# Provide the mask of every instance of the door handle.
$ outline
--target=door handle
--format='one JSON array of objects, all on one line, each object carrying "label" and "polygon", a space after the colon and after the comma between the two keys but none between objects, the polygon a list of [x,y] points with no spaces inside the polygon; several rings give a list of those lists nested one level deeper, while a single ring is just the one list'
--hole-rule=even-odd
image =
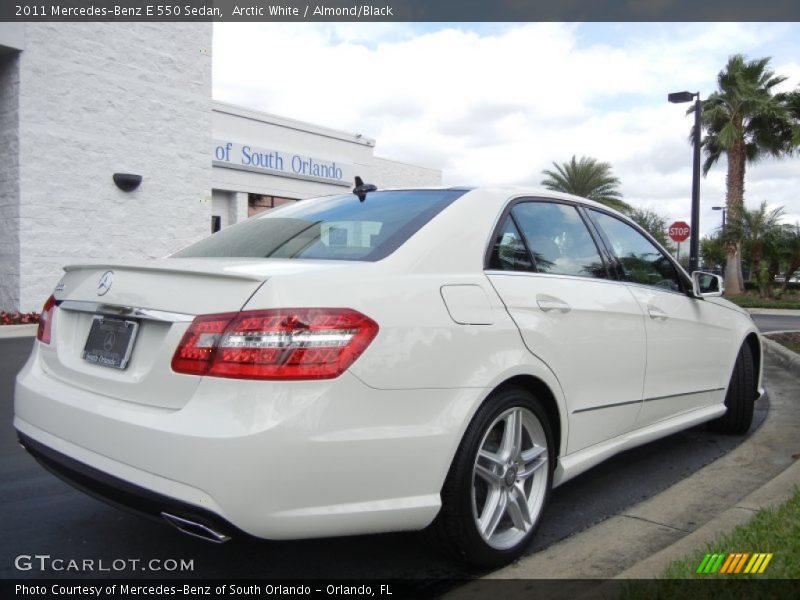
[{"label": "door handle", "polygon": [[662,320],[668,320],[668,315],[664,311],[657,307],[648,304],[648,313],[651,319]]},{"label": "door handle", "polygon": [[552,296],[540,294],[536,296],[537,304],[541,310],[545,312],[554,311],[558,311],[562,313],[567,313],[571,311],[571,306],[567,303],[560,299]]}]

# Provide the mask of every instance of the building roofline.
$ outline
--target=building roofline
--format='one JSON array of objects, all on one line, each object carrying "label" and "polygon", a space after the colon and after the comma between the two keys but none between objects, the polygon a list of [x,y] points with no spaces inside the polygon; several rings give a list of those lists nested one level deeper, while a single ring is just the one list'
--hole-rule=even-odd
[{"label": "building roofline", "polygon": [[429,167],[408,162],[393,159],[375,155],[374,158],[378,160],[411,167],[423,169],[439,173],[442,174],[442,169],[438,169],[433,167]]},{"label": "building roofline", "polygon": [[375,139],[363,135],[321,126],[307,122],[276,115],[241,106],[215,100],[212,100],[212,111],[250,119],[304,132],[311,133],[369,147],[375,147]]}]

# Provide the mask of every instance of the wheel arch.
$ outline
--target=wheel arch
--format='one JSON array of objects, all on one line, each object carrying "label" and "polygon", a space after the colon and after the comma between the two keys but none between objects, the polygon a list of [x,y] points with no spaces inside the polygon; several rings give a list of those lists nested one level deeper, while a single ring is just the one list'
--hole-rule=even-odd
[{"label": "wheel arch", "polygon": [[761,374],[761,363],[762,359],[761,352],[761,341],[756,332],[752,331],[744,338],[743,344],[749,344],[755,360],[756,373]]},{"label": "wheel arch", "polygon": [[513,387],[521,388],[531,393],[542,405],[550,422],[550,427],[557,456],[561,455],[561,443],[566,437],[563,426],[566,422],[562,417],[559,405],[554,394],[547,383],[534,375],[526,374],[519,374],[505,380],[494,388],[487,397],[484,402],[497,390]]},{"label": "wheel arch", "polygon": [[553,459],[537,494],[536,505],[528,521],[531,525],[518,545],[508,547],[492,546],[478,529],[474,483],[476,475],[475,462],[486,437],[496,421],[510,408],[528,404],[521,396],[521,392],[528,392],[536,398],[538,407],[531,407],[539,418],[543,409],[550,426],[552,441],[556,455],[560,454],[560,444],[567,432],[562,432],[559,389],[557,380],[550,385],[543,379],[529,373],[511,372],[484,389],[467,426],[468,437],[462,437],[440,492],[441,508],[426,532],[429,537],[447,552],[480,568],[494,568],[512,560],[521,554],[539,526],[555,474],[555,461]]},{"label": "wheel arch", "polygon": [[761,387],[763,358],[762,354],[763,352],[761,342],[758,334],[751,330],[746,336],[740,346],[747,343],[750,347],[755,363],[757,386]]}]

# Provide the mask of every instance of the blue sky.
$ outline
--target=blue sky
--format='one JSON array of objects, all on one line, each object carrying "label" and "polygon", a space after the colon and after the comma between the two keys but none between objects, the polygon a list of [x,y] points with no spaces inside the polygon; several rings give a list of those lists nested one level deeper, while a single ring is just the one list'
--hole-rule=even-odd
[{"label": "blue sky", "polygon": [[[318,124],[361,133],[377,140],[376,155],[442,169],[446,184],[516,184],[537,186],[543,170],[574,155],[589,155],[612,164],[628,202],[657,210],[670,218],[688,219],[692,151],[687,141],[691,121],[683,106],[667,104],[666,93],[688,89],[706,95],[714,90],[716,75],[731,54],[743,53],[752,58],[771,56],[773,69],[790,78],[786,86],[800,86],[800,24],[675,23],[477,23],[416,23],[338,24],[239,23],[214,25],[214,98]],[[800,221],[800,157],[781,162],[765,161],[748,169],[746,200],[752,207],[765,200],[772,206],[785,205],[789,221]],[[720,221],[710,206],[724,202],[724,161],[702,181],[702,233],[709,233]],[[361,93],[354,93],[354,78],[369,82]]]}]

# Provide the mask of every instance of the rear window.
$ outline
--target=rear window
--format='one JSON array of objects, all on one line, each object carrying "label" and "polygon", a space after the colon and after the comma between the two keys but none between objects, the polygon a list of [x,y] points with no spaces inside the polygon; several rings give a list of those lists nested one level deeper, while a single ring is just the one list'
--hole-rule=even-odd
[{"label": "rear window", "polygon": [[463,194],[466,190],[409,190],[376,192],[369,193],[363,202],[353,194],[302,201],[276,209],[222,230],[172,255],[177,258],[203,257],[283,258],[373,261],[386,257],[404,243],[437,214]]}]

